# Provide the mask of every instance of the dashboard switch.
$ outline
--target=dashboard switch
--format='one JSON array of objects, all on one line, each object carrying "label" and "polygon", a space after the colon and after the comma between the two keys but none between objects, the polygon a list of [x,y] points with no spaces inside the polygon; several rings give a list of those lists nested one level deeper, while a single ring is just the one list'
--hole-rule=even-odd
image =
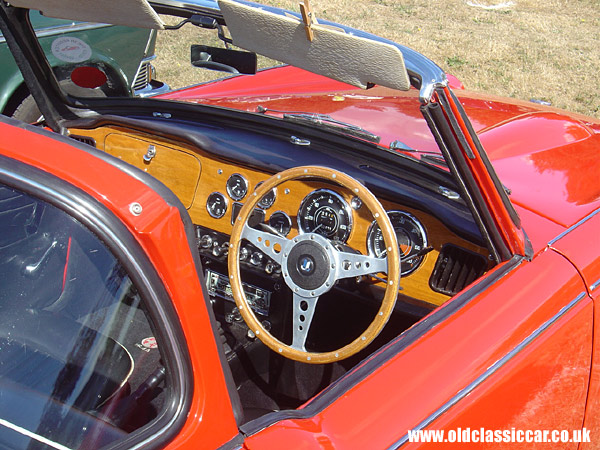
[{"label": "dashboard switch", "polygon": [[213,238],[209,235],[208,234],[200,237],[199,242],[199,247],[206,249],[211,248],[213,243]]},{"label": "dashboard switch", "polygon": [[262,253],[257,251],[258,252],[253,252],[250,257],[250,263],[253,265],[258,266],[262,263],[264,256]]}]

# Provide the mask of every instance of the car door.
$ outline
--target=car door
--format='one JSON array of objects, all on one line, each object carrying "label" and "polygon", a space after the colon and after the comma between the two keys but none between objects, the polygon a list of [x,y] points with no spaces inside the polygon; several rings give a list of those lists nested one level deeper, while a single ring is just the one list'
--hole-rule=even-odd
[{"label": "car door", "polygon": [[18,122],[1,118],[0,171],[0,270],[3,280],[0,286],[0,373],[0,444],[15,449],[43,444],[61,448],[93,448],[108,444],[123,448],[141,444],[151,448],[178,448],[219,447],[237,436],[235,390],[228,385],[227,364],[221,362],[210,311],[206,306],[194,256],[189,244],[185,209],[164,186],[125,164],[77,142],[26,125],[10,126]]},{"label": "car door", "polygon": [[[440,440],[461,449],[467,441],[483,440],[486,430],[492,433],[490,445],[505,446],[513,439],[512,430],[525,433],[529,430],[566,430],[570,433],[582,429],[592,349],[593,306],[580,276],[568,259],[549,248],[530,261],[514,259],[497,267],[469,290],[459,295],[409,330],[316,400],[308,404],[299,415],[276,424],[247,439],[249,449],[272,448],[287,441],[287,448],[300,441],[312,444],[302,448],[318,448],[323,445],[335,448],[411,448],[438,444],[411,441],[414,430],[444,432]],[[539,444],[523,436],[513,436],[519,448],[532,448]],[[559,443],[560,448],[577,448],[577,443]],[[497,431],[500,441],[495,442]]]},{"label": "car door", "polygon": [[582,444],[581,448],[595,448],[600,437],[600,305],[600,210],[596,210],[587,216],[551,242],[551,246],[575,264],[585,282],[586,288],[594,303],[594,349],[592,363],[590,385],[584,425],[586,429],[590,431],[590,442]]}]

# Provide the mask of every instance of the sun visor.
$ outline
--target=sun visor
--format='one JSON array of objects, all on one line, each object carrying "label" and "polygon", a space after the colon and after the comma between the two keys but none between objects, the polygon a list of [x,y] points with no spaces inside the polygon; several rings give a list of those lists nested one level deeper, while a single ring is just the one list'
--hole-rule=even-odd
[{"label": "sun visor", "polygon": [[11,0],[10,4],[16,7],[38,10],[44,15],[49,17],[89,22],[103,23],[153,29],[162,29],[164,25],[161,19],[146,0],[23,0]]},{"label": "sun visor", "polygon": [[220,0],[218,2],[234,44],[239,47],[309,71],[362,88],[374,84],[400,90],[409,90],[410,83],[401,51],[393,45],[347,34],[342,30],[313,23],[311,27],[313,32],[313,41],[307,38],[304,21],[291,16],[278,14],[229,0]]}]

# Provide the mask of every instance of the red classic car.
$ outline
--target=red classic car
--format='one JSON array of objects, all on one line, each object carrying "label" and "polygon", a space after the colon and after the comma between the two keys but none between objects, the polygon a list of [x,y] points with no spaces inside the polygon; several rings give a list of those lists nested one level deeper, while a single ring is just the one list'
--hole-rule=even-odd
[{"label": "red classic car", "polygon": [[[387,449],[435,446],[492,446],[594,448],[600,441],[600,368],[598,304],[600,289],[600,121],[540,105],[470,93],[432,62],[413,50],[370,34],[316,18],[305,2],[300,14],[241,1],[108,0],[101,2],[13,0],[0,3],[0,28],[45,119],[38,127],[0,117],[0,446],[4,448],[182,448],[264,449],[299,448]],[[30,7],[48,16],[159,29],[164,33],[211,31],[224,42],[224,49],[194,42],[190,60],[195,67],[231,72],[229,77],[151,98],[77,98],[64,92],[47,63],[28,20]],[[256,71],[256,53],[288,65]]]}]

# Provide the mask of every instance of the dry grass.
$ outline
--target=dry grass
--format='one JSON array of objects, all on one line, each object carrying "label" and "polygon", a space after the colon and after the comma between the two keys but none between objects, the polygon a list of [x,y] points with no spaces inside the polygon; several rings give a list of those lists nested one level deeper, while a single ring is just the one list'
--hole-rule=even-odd
[{"label": "dry grass", "polygon": [[[312,4],[317,16],[365,30],[414,48],[438,63],[443,69],[459,78],[468,89],[528,100],[533,98],[547,100],[557,107],[600,118],[600,2],[596,0],[514,0],[509,8],[490,10],[468,5],[468,0],[323,0],[313,0]],[[198,83],[198,72],[184,78],[173,59],[165,55],[175,51],[189,58],[189,44],[172,41],[163,33],[159,38],[159,57],[157,67],[160,77],[177,86]],[[264,3],[298,11],[298,0],[260,0]],[[507,0],[471,0],[471,3],[490,5],[503,3]],[[202,42],[205,31],[191,30],[197,43]]]}]

